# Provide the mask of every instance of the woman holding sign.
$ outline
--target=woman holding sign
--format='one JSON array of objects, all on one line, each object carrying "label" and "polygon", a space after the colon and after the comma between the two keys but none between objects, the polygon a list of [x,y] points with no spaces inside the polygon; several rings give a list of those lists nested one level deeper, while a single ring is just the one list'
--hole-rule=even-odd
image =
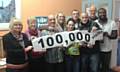
[{"label": "woman holding sign", "polygon": [[[45,68],[44,70],[45,65],[44,67],[45,63],[44,58],[45,51],[41,52],[42,51],[34,51],[34,50],[33,48],[31,55],[32,53],[30,60],[30,72],[35,72],[39,71],[42,72],[40,71],[44,72]],[[32,40],[36,38],[40,37],[40,32],[37,28],[36,19],[35,17],[30,17],[30,19],[29,17],[27,21],[28,27],[28,31],[27,29],[26,33],[28,36],[29,40]]]},{"label": "woman holding sign", "polygon": [[[66,48],[66,53],[65,51],[66,57],[65,56],[66,62],[66,72],[80,72],[80,62],[79,64],[80,60],[80,53],[79,49],[80,47],[79,43],[77,43],[73,42],[72,44],[67,47]],[[67,31],[73,31],[74,30],[74,26],[75,22],[73,19],[68,19],[67,24]]]}]

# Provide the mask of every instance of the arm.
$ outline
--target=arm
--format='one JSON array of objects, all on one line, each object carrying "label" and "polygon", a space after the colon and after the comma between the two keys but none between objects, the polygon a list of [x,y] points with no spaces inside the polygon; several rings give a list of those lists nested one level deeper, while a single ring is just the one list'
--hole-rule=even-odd
[{"label": "arm", "polygon": [[117,30],[112,30],[111,35],[108,35],[108,38],[111,39],[116,39],[118,35],[117,32]]},{"label": "arm", "polygon": [[93,27],[96,27],[98,31],[99,30],[102,30],[99,25],[95,22],[93,22]]},{"label": "arm", "polygon": [[111,21],[111,27],[112,29],[110,33],[106,32],[103,33],[103,35],[108,37],[110,39],[116,39],[118,35],[117,30],[118,27],[117,26],[115,22],[113,21]]},{"label": "arm", "polygon": [[94,32],[98,30],[102,30],[99,25],[95,22],[92,23],[91,32]]}]

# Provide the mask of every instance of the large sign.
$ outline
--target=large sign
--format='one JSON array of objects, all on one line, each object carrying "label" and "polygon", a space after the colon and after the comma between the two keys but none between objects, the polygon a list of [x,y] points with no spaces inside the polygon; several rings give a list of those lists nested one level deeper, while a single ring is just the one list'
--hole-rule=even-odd
[{"label": "large sign", "polygon": [[32,40],[33,48],[34,46],[34,51],[39,51],[44,50],[48,48],[52,48],[60,46],[65,46],[66,47],[75,42],[80,42],[78,43],[84,42],[89,43],[94,45],[96,40],[100,40],[103,39],[103,35],[102,31],[98,31],[94,33],[90,33],[87,31],[82,31],[77,30],[68,32],[67,31],[63,32],[55,33],[57,34],[43,36]]}]

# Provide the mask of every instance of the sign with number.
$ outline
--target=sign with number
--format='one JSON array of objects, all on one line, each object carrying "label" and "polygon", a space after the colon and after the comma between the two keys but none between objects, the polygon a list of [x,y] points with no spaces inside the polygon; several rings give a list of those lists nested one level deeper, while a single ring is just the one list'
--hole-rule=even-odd
[{"label": "sign with number", "polygon": [[82,31],[76,30],[74,31],[66,32],[68,31],[57,33],[52,35],[48,35],[37,38],[32,40],[33,48],[34,46],[35,50],[39,50],[37,49],[41,50],[49,48],[53,48],[59,46],[63,46],[61,45],[65,46],[69,46],[71,43],[76,42],[82,42],[83,41],[89,43],[94,44],[96,40],[101,40],[103,35],[102,36],[102,32],[98,31],[100,32],[90,33],[86,31]]}]

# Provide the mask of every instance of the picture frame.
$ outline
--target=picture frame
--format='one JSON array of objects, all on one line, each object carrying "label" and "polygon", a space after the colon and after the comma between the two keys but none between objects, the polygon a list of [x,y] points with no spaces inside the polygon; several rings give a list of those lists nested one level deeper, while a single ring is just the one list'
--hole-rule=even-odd
[{"label": "picture frame", "polygon": [[11,18],[14,17],[19,18],[20,20],[21,16],[21,0],[0,0],[0,4],[1,2],[0,7],[0,30],[9,30],[9,23]]},{"label": "picture frame", "polygon": [[47,25],[48,21],[48,17],[46,16],[38,16],[34,17],[36,18],[37,29],[38,28],[44,25]]}]

